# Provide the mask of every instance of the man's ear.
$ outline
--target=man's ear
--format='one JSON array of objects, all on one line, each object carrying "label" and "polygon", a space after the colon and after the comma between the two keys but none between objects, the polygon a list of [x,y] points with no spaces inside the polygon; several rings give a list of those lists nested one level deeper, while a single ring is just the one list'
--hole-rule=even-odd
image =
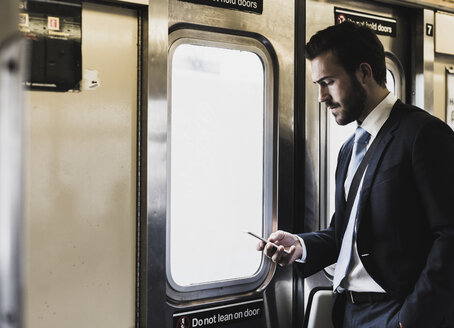
[{"label": "man's ear", "polygon": [[364,62],[360,64],[357,70],[357,74],[358,78],[361,83],[368,83],[369,81],[374,79],[373,76],[373,72],[371,66],[367,63]]}]

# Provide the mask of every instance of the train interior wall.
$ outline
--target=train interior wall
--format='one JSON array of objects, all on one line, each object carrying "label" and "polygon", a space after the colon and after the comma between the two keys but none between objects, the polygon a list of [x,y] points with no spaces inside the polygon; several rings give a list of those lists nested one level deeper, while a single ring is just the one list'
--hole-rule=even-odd
[{"label": "train interior wall", "polygon": [[25,326],[31,328],[64,327],[135,327],[136,177],[137,42],[138,19],[136,11],[118,7],[83,2],[82,15],[82,68],[84,73],[97,71],[99,87],[78,92],[55,92],[27,91],[26,190],[26,235]]}]

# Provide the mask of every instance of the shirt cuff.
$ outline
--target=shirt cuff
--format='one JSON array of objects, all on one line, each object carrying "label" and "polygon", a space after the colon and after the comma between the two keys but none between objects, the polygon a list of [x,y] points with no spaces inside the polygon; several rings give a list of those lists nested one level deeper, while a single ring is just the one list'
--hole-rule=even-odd
[{"label": "shirt cuff", "polygon": [[306,261],[307,255],[307,251],[306,246],[303,239],[301,237],[297,236],[297,237],[299,240],[302,247],[302,254],[301,258],[296,260],[296,262],[303,263],[307,262]]}]

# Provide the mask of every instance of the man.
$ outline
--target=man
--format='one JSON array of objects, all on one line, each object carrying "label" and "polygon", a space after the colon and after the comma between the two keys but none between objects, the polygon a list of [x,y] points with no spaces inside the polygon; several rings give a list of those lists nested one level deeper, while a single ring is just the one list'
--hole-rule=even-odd
[{"label": "man", "polygon": [[[295,235],[281,230],[271,234],[268,240],[278,245],[277,250],[269,243],[261,242],[257,247],[281,267],[298,261],[304,275],[308,276],[337,261],[333,283],[336,296],[333,308],[333,322],[336,327],[419,327],[423,328],[454,327],[454,170],[454,133],[446,124],[422,110],[402,103],[385,89],[386,73],[384,49],[375,34],[367,28],[350,23],[343,23],[316,33],[306,46],[306,56],[311,62],[313,82],[319,86],[319,101],[325,103],[341,126],[356,120],[359,128],[353,137],[346,141],[339,154],[336,173],[335,211],[329,228],[322,231]],[[363,159],[366,164],[358,166]]]}]

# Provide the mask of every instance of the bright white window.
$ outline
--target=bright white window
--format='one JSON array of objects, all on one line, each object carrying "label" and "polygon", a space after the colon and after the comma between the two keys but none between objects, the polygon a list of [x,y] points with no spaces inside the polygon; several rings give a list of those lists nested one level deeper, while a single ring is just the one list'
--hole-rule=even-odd
[{"label": "bright white window", "polygon": [[391,70],[387,69],[386,78],[387,80],[386,85],[388,90],[394,94],[396,94],[396,86],[395,79],[394,75]]},{"label": "bright white window", "polygon": [[258,242],[243,232],[249,230],[261,235],[264,229],[265,141],[265,95],[264,66],[261,58],[254,52],[193,44],[181,44],[174,50],[171,63],[170,138],[169,156],[170,168],[170,182],[168,224],[169,233],[170,279],[179,286],[185,287],[244,278],[254,276],[260,269],[263,261],[262,254],[254,249]]}]

